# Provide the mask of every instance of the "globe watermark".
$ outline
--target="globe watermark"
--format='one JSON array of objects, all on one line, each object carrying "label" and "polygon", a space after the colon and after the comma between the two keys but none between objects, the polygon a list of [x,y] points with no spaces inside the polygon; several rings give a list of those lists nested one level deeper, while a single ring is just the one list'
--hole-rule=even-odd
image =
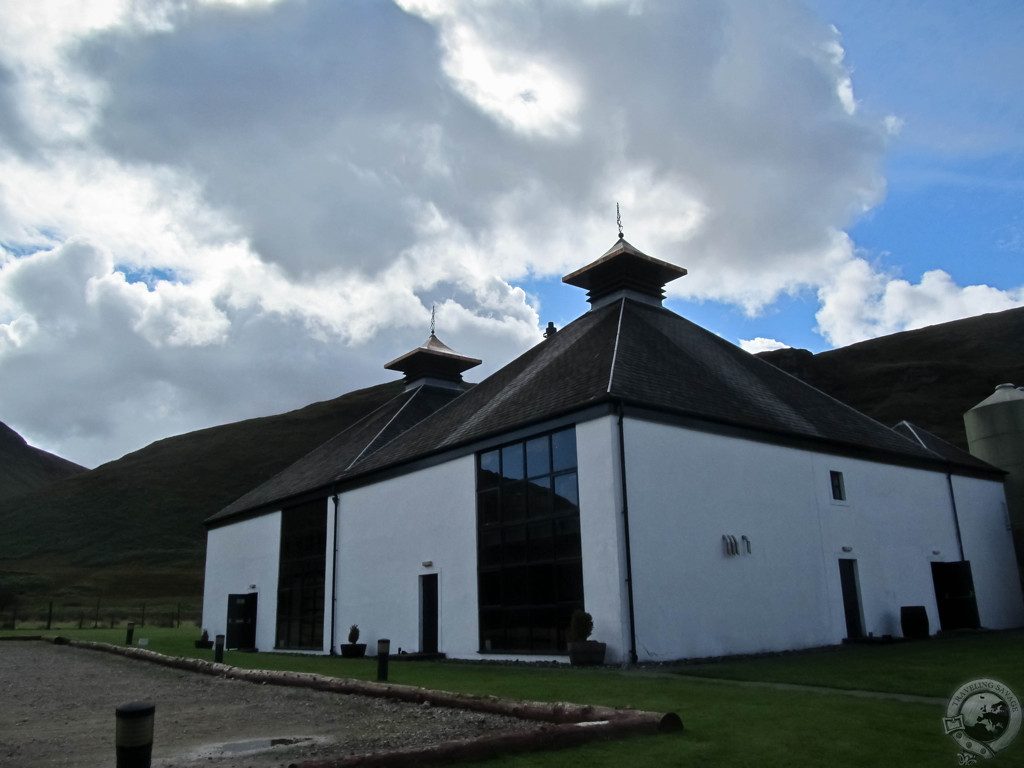
[{"label": "globe watermark", "polygon": [[949,701],[943,723],[945,733],[955,740],[962,750],[960,765],[974,764],[975,756],[990,759],[1010,745],[1021,729],[1022,713],[1020,701],[1009,687],[996,680],[985,678],[967,682],[955,692]]}]

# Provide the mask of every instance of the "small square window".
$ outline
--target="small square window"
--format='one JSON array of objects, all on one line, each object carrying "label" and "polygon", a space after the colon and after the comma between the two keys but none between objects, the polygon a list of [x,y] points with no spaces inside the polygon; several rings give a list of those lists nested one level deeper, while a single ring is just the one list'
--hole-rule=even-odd
[{"label": "small square window", "polygon": [[830,476],[832,499],[836,501],[846,501],[846,494],[843,473],[839,471],[831,470]]}]

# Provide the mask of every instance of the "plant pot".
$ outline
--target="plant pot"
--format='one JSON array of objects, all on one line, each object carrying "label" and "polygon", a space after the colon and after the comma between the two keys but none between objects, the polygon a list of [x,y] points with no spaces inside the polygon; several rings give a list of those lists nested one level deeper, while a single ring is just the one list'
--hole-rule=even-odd
[{"label": "plant pot", "polygon": [[603,665],[606,651],[606,643],[590,640],[579,642],[569,642],[568,647],[571,666],[586,666]]},{"label": "plant pot", "polygon": [[345,658],[361,658],[365,656],[366,649],[367,645],[364,643],[346,643],[340,645],[341,656]]},{"label": "plant pot", "polygon": [[209,649],[213,648],[214,642],[211,640],[196,640],[194,644],[196,649]]}]

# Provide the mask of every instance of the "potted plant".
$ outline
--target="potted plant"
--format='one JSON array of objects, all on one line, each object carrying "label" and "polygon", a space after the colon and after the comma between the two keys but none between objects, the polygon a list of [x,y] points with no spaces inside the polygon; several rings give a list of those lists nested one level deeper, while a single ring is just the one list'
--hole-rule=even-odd
[{"label": "potted plant", "polygon": [[200,649],[209,649],[213,647],[213,641],[210,640],[207,628],[203,629],[201,638],[195,641],[195,648]]},{"label": "potted plant", "polygon": [[340,646],[342,658],[361,658],[365,656],[366,648],[366,643],[358,643],[360,632],[358,625],[354,624],[350,626],[348,634],[348,643],[342,644]]},{"label": "potted plant", "polygon": [[580,608],[573,612],[568,630],[568,647],[571,664],[575,666],[596,665],[603,665],[606,651],[606,643],[588,639],[593,631],[593,620],[591,615]]}]

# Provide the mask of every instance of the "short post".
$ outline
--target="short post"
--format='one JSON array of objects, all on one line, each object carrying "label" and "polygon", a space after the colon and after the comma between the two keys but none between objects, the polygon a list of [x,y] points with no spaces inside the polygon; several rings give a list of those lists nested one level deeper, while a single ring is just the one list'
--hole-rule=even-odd
[{"label": "short post", "polygon": [[134,622],[128,622],[126,630],[125,646],[131,646],[133,642],[134,628],[135,627]]},{"label": "short post", "polygon": [[132,702],[116,707],[116,768],[150,768],[152,751],[154,725],[155,705],[147,702]]},{"label": "short post", "polygon": [[214,655],[214,659],[215,663],[223,663],[225,642],[225,637],[222,633],[215,636]]},{"label": "short post", "polygon": [[390,639],[379,639],[377,645],[377,680],[386,682],[388,679],[388,665],[390,649]]},{"label": "short post", "polygon": [[49,601],[47,617],[46,629],[50,630],[52,625],[53,609],[53,602]]}]

